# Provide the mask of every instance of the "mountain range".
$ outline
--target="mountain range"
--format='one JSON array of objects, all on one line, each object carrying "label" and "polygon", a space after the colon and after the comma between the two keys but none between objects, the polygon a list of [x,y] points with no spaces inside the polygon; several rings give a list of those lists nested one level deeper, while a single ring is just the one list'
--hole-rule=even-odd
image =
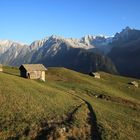
[{"label": "mountain range", "polygon": [[113,47],[112,48],[108,55],[113,62],[115,64],[116,68],[121,75],[134,77],[136,78],[140,78],[140,62],[139,64],[140,58],[140,30],[132,29],[128,27],[127,28],[123,30],[119,33],[117,33],[114,37],[114,38],[113,42],[109,45]]},{"label": "mountain range", "polygon": [[[30,46],[10,41],[0,41],[0,63],[1,63],[5,65],[18,66],[24,63],[42,63],[46,66],[53,67],[55,66],[64,67],[78,71],[85,73],[90,73],[88,72],[100,70],[112,73],[115,73],[116,71],[115,67],[109,58],[102,53],[98,53],[96,52],[101,52],[98,48],[98,47],[93,46],[92,41],[93,40],[99,40],[99,38],[99,37],[87,36],[82,38],[83,39],[64,38],[59,36],[53,36],[47,37],[44,40],[34,41]],[[104,40],[98,43],[103,44],[103,41],[104,41],[104,45],[106,43],[106,39],[104,37],[100,37],[100,40]],[[90,49],[94,49],[92,51],[88,50]]]},{"label": "mountain range", "polygon": [[60,67],[64,67],[85,73],[88,73],[92,71],[103,71],[111,73],[119,73],[122,75],[130,76],[140,78],[140,67],[139,63],[140,57],[140,31],[132,28],[126,27],[125,29],[111,37],[87,35],[79,39],[70,38],[66,38],[58,36],[52,35],[54,36],[47,37],[41,40],[35,41],[29,45],[18,43],[13,41],[5,40],[0,40],[0,63],[5,65],[18,66],[24,63],[42,63],[46,66],[53,67],[55,66]]}]

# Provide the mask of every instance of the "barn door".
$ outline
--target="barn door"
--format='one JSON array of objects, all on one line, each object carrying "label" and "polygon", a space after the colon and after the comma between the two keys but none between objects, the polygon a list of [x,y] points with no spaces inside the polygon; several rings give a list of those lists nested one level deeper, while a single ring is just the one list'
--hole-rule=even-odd
[{"label": "barn door", "polygon": [[27,78],[30,79],[30,73],[28,73]]}]

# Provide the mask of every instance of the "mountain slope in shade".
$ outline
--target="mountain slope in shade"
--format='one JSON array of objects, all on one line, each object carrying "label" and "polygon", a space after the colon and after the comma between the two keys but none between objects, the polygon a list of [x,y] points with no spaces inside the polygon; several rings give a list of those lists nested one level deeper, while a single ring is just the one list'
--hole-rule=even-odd
[{"label": "mountain slope in shade", "polygon": [[[42,63],[47,66],[57,66],[64,67],[78,71],[85,73],[88,73],[92,71],[96,71],[99,70],[108,72],[113,73],[117,72],[116,71],[115,67],[110,60],[105,56],[97,54],[95,54],[86,50],[85,49],[68,47],[67,44],[63,43],[61,43],[57,49],[57,46],[54,46],[49,49],[48,47],[45,51],[49,53],[45,53],[44,54],[44,49],[41,49],[33,55],[31,62],[36,63]],[[56,50],[58,51],[55,51]]]},{"label": "mountain slope in shade", "polygon": [[111,45],[112,45],[112,49],[110,53],[108,55],[114,63],[118,71],[121,75],[130,76],[140,78],[140,62],[139,64],[140,58],[140,31],[135,29],[131,29],[128,27],[121,32],[116,34],[114,38],[114,40]]},{"label": "mountain slope in shade", "polygon": [[89,52],[88,49],[93,48],[93,46],[82,43],[77,39],[71,39],[73,38],[66,39],[62,37],[56,36],[51,36],[39,41],[34,42],[29,46],[17,44],[16,45],[12,45],[4,52],[0,55],[0,63],[8,65],[17,66],[18,66],[24,63],[42,63],[47,66],[59,66],[69,68],[78,71],[86,73],[88,73],[92,71],[100,70],[112,73],[116,73],[115,67],[114,66],[110,60],[106,56],[98,54],[92,53],[94,52]]},{"label": "mountain slope in shade", "polygon": [[[32,55],[31,62],[36,63],[42,63],[47,66],[59,66],[69,68],[78,71],[86,73],[88,73],[92,71],[95,71],[100,70],[112,73],[116,73],[116,71],[114,66],[110,60],[110,59],[103,55],[92,53],[94,52],[89,52],[88,50],[81,48],[75,43],[75,46],[71,46],[74,45],[69,42],[63,40],[59,38],[52,38],[49,40],[47,40],[48,43],[44,43],[44,46],[43,46],[37,51]],[[47,44],[49,43],[49,45]]]}]

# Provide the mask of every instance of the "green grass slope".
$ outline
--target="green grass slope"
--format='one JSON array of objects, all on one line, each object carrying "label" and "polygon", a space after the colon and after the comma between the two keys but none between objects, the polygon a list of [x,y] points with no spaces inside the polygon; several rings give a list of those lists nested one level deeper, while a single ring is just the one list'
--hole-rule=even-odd
[{"label": "green grass slope", "polygon": [[136,140],[140,138],[140,89],[128,84],[130,82],[136,80],[140,84],[139,80],[135,79],[116,76],[101,72],[101,79],[96,79],[87,75],[76,72],[63,68],[49,68],[46,74],[46,82],[42,82],[37,80],[29,80],[19,77],[19,72],[17,68],[4,67],[4,72],[0,74],[0,139],[47,139],[77,139],[81,140],[86,139],[111,139],[117,140],[132,139]]},{"label": "green grass slope", "polygon": [[[81,101],[76,99],[76,98],[68,95],[58,89],[56,89],[45,84],[41,82],[38,82],[33,80],[29,80],[13,75],[16,73],[18,76],[18,71],[15,69],[6,68],[4,73],[0,73],[0,138],[3,139],[8,139],[8,137],[15,138],[13,137],[21,137],[24,133],[28,133],[25,131],[32,131],[32,136],[36,135],[36,132],[39,131],[41,123],[50,121],[61,120],[63,116],[64,118],[68,113],[72,111],[75,106],[79,105]],[[70,100],[65,100],[68,99]]]},{"label": "green grass slope", "polygon": [[[136,79],[129,78],[118,76],[112,75],[105,73],[101,72],[101,79],[96,79],[87,75],[82,74],[69,70],[62,68],[50,68],[47,73],[47,84],[51,84],[51,86],[57,88],[61,88],[65,91],[76,95],[85,100],[89,102],[92,106],[96,115],[99,131],[101,131],[102,139],[120,139],[118,140],[123,139],[121,140],[128,139],[134,139],[136,140],[140,138],[140,88],[137,88],[128,84],[130,82],[136,80],[140,85],[140,81]],[[102,99],[100,98],[96,98],[95,95],[99,95],[101,94],[107,97],[107,98]]]}]

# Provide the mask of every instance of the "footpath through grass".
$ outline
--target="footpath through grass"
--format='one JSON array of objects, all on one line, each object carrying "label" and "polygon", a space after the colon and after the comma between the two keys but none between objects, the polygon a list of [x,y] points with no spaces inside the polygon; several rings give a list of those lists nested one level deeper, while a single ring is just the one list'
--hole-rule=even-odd
[{"label": "footpath through grass", "polygon": [[[120,140],[129,139],[138,140],[140,137],[140,88],[137,88],[128,84],[130,82],[134,80],[136,80],[140,85],[140,81],[136,79],[128,78],[119,76],[115,76],[105,73],[101,72],[101,79],[96,79],[87,75],[82,74],[69,70],[62,68],[50,68],[48,71],[46,76],[47,80],[46,84],[56,88],[56,89],[60,89],[66,92],[71,93],[77,95],[90,103],[92,106],[96,115],[99,131],[101,131],[102,135],[102,139],[108,139],[106,140],[113,139]],[[102,94],[106,96],[110,97],[109,101],[103,98],[97,98],[93,95],[99,95]]]}]

